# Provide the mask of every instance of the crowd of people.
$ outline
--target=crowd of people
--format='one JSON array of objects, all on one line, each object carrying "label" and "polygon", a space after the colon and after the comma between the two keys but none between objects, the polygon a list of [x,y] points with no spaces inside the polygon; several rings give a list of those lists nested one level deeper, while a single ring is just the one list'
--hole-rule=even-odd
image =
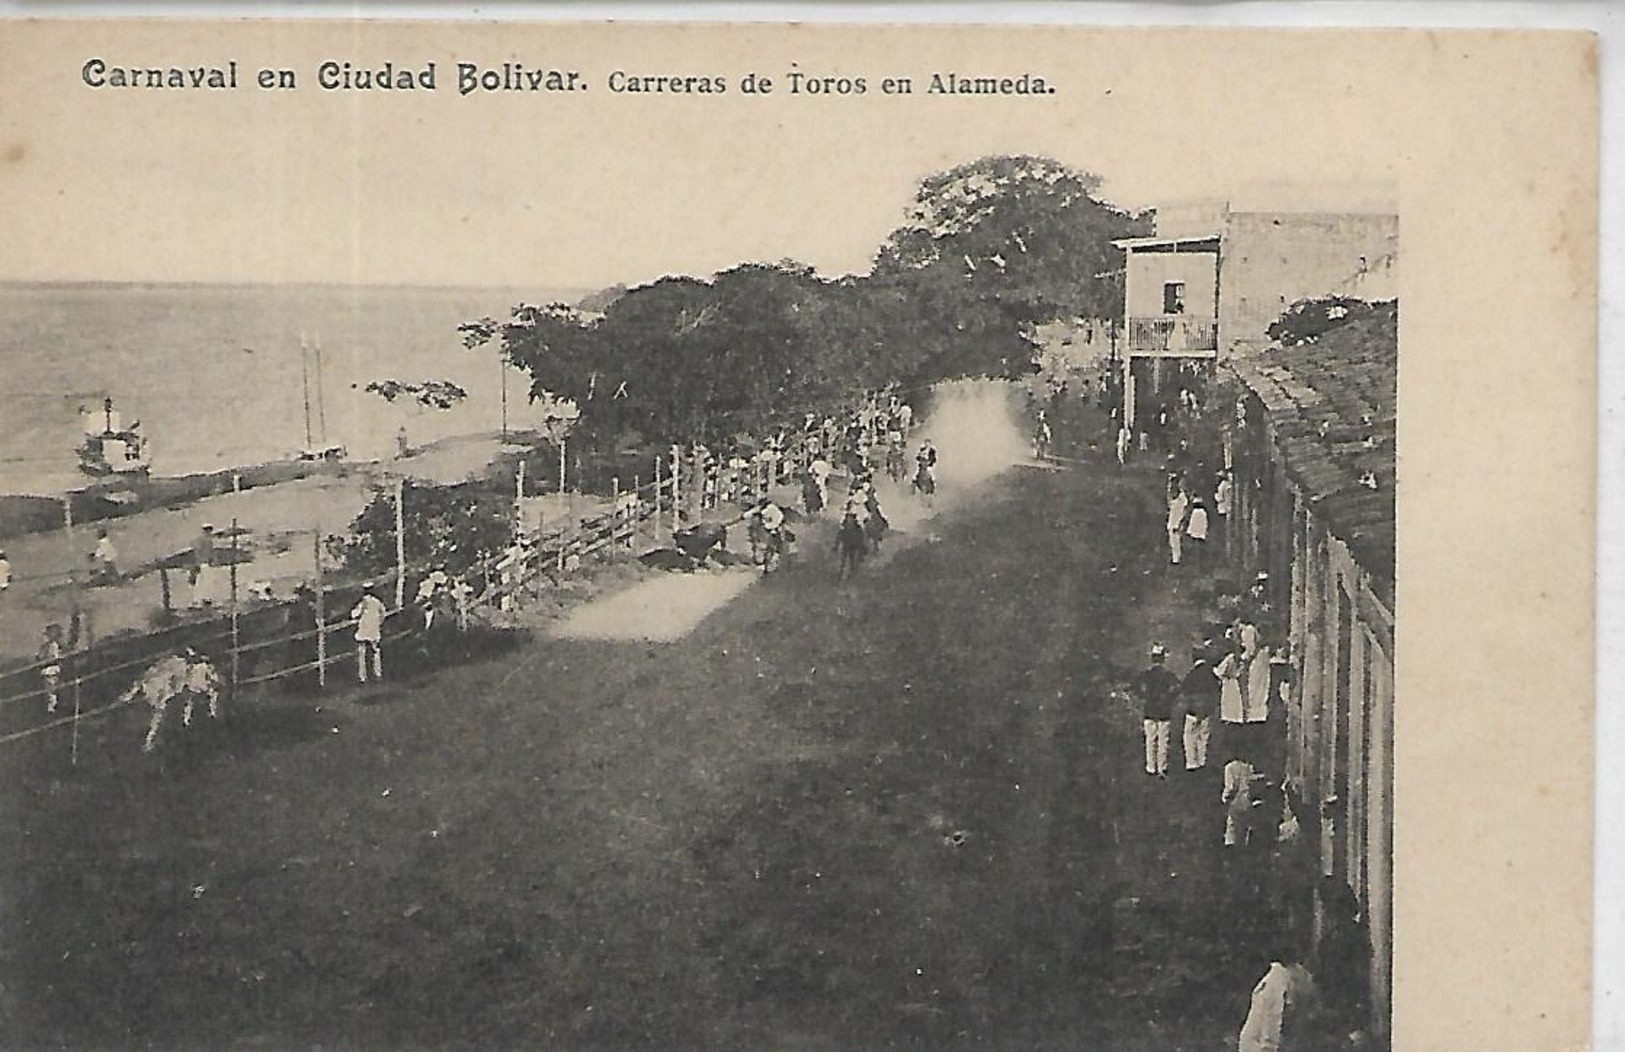
[{"label": "crowd of people", "polygon": [[1269,966],[1257,983],[1233,1042],[1242,1051],[1364,1047],[1368,958],[1357,904],[1346,882],[1322,877],[1317,891],[1303,803],[1292,779],[1285,772],[1285,709],[1293,690],[1294,671],[1280,593],[1265,570],[1237,570],[1238,547],[1233,542],[1234,483],[1232,471],[1202,430],[1203,403],[1192,388],[1182,388],[1174,400],[1155,406],[1148,427],[1136,432],[1114,417],[1117,459],[1123,466],[1161,460],[1163,552],[1181,595],[1197,599],[1200,615],[1184,641],[1150,643],[1147,662],[1128,688],[1140,711],[1143,739],[1143,772],[1149,781],[1196,782],[1196,800],[1210,804],[1210,837],[1235,889],[1249,905],[1266,907],[1249,934],[1268,953]]},{"label": "crowd of people", "polygon": [[871,394],[842,422],[828,416],[821,424],[809,421],[806,436],[808,460],[800,478],[804,512],[812,516],[832,508],[830,487],[838,463],[844,471],[847,491],[840,510],[834,545],[838,560],[838,578],[845,579],[856,574],[865,558],[879,553],[891,524],[882,507],[878,479],[882,475],[899,484],[907,479],[909,489],[921,502],[930,505],[935,494],[938,451],[930,438],[922,439],[912,453],[913,472],[908,471],[910,435],[914,425],[913,409],[893,391]]}]

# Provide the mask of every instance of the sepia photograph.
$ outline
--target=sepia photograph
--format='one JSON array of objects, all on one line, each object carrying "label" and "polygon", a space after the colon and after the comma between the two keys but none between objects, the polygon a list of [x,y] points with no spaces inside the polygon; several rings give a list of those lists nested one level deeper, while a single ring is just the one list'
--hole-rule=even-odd
[{"label": "sepia photograph", "polygon": [[[1430,944],[1427,913],[1404,914],[1408,877],[1473,869],[1473,849],[1436,873],[1427,783],[1490,757],[1441,753],[1473,690],[1435,691],[1469,664],[1440,642],[1471,602],[1448,585],[1451,503],[1436,475],[1476,396],[1451,384],[1402,397],[1400,381],[1457,376],[1467,346],[1506,394],[1490,344],[1440,345],[1440,314],[1464,294],[1481,242],[1441,245],[1440,171],[1547,137],[1595,149],[1595,127],[1548,119],[1596,87],[1583,36],[1355,32],[131,21],[9,23],[0,37],[0,101],[29,105],[0,138],[10,237],[0,276],[0,817],[0,1041],[22,1049],[1373,1050],[1494,1040],[1395,959]],[[1596,173],[1579,159],[1547,180],[1578,253],[1592,249]],[[1577,283],[1547,333],[1595,318],[1590,258],[1539,238],[1539,267]],[[1589,845],[1590,801],[1546,814],[1554,858]],[[1581,405],[1536,378],[1522,395],[1531,418]],[[1473,78],[1526,102],[1477,125]],[[1403,1030],[1407,986],[1446,1024]],[[1504,299],[1499,338],[1547,302]],[[1537,1024],[1529,1038],[1584,1039],[1585,1021]],[[1589,899],[1589,858],[1555,890]],[[1418,140],[1444,126],[1439,155],[1417,161]],[[1554,1008],[1584,1008],[1585,976]],[[1546,485],[1571,486],[1559,449]]]}]

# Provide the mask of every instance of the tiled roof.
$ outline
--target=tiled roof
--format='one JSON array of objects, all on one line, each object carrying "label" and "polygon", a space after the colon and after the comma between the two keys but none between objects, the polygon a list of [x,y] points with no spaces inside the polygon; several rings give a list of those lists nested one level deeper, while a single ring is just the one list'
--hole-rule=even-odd
[{"label": "tiled roof", "polygon": [[[1394,568],[1397,369],[1397,301],[1376,305],[1373,313],[1325,333],[1311,343],[1287,348],[1271,348],[1256,356],[1231,361],[1232,369],[1263,403],[1270,432],[1289,474],[1311,508],[1349,548],[1370,577],[1376,593],[1392,606]],[[1376,488],[1361,482],[1373,474]]]}]

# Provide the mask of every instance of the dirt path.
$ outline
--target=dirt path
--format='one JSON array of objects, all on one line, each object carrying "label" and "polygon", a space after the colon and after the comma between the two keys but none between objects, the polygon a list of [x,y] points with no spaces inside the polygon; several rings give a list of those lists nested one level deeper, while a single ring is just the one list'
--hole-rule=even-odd
[{"label": "dirt path", "polygon": [[133,757],[134,714],[91,729],[75,772],[51,758],[11,755],[0,826],[14,852],[0,867],[0,1041],[25,1047],[1054,1048],[1215,1045],[1245,998],[1200,939],[1212,785],[1150,786],[1138,771],[1137,719],[1107,697],[1105,684],[1138,663],[1150,629],[1176,630],[1184,605],[1165,581],[1144,482],[1089,464],[1063,474],[1021,467],[983,478],[850,584],[836,584],[833,555],[808,551],[670,641],[535,639],[437,676],[314,703],[294,698],[244,700],[219,728],[204,729],[156,765]]},{"label": "dirt path", "polygon": [[583,605],[571,612],[549,630],[551,638],[614,641],[642,640],[668,642],[684,638],[707,616],[750,588],[761,576],[754,568],[703,570],[690,574],[670,574],[642,581],[612,595]]}]

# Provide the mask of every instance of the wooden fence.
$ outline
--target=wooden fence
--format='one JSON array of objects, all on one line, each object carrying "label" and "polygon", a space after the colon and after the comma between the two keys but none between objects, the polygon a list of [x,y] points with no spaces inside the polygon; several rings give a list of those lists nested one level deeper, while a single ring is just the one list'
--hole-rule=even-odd
[{"label": "wooden fence", "polygon": [[[70,758],[77,762],[79,723],[119,708],[119,698],[151,664],[190,647],[212,662],[229,691],[308,675],[314,691],[325,689],[335,672],[345,673],[357,652],[350,613],[363,591],[361,578],[331,583],[318,574],[317,581],[292,600],[244,601],[234,588],[228,610],[147,633],[111,637],[51,659],[39,659],[0,672],[0,745],[13,744],[56,730],[71,730]],[[634,478],[627,489],[614,479],[607,511],[534,533],[518,532],[507,551],[489,556],[461,577],[466,601],[444,617],[459,631],[489,620],[492,612],[514,612],[594,559],[668,545],[677,529],[713,514],[725,524],[737,523],[755,500],[798,483],[813,459],[821,454],[832,459],[839,437],[822,424],[759,446],[754,456],[721,458],[698,447],[674,447],[656,460],[650,481]],[[422,633],[425,622],[418,607],[408,603],[387,607],[385,646]],[[403,564],[397,571],[372,578],[381,597],[412,598],[406,587],[422,580],[431,566]]]}]

